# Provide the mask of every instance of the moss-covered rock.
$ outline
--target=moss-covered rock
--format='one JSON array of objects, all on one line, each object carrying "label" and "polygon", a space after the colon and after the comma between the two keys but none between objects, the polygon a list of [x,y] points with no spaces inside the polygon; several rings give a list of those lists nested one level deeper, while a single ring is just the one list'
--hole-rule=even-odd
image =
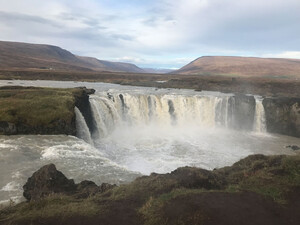
[{"label": "moss-covered rock", "polygon": [[87,111],[89,103],[87,95],[93,92],[83,88],[72,88],[68,89],[29,87],[11,86],[8,87],[0,87],[0,134],[4,134],[8,135],[13,134],[61,134],[76,135],[75,117],[74,108],[76,106],[82,110]]},{"label": "moss-covered rock", "polygon": [[3,209],[0,213],[0,223],[7,224],[98,224],[114,225],[118,224],[127,225],[149,225],[220,224],[298,224],[300,218],[297,212],[300,206],[300,156],[274,156],[254,155],[243,159],[231,166],[211,171],[190,167],[180,168],[168,174],[153,174],[138,178],[132,183],[104,191],[89,197],[79,199],[77,195],[52,195],[38,201],[23,203]]}]

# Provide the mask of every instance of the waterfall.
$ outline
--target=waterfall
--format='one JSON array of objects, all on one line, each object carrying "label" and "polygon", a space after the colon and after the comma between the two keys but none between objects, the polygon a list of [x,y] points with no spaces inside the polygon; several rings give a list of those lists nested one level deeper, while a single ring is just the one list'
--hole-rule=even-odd
[{"label": "waterfall", "polygon": [[95,140],[106,136],[112,132],[118,125],[135,126],[152,124],[156,124],[160,126],[182,126],[195,125],[203,127],[213,128],[219,126],[226,127],[230,127],[230,122],[231,112],[230,107],[232,107],[229,101],[231,97],[229,96],[197,95],[192,95],[188,96],[184,95],[162,94],[155,94],[117,93],[98,93],[100,94],[90,96],[90,103],[96,129],[92,136]]},{"label": "waterfall", "polygon": [[[205,128],[214,128],[218,127],[240,129],[252,129],[258,132],[266,132],[264,109],[262,103],[262,98],[255,97],[255,111],[250,115],[241,111],[241,108],[247,112],[248,99],[240,99],[237,103],[235,95],[217,94],[209,94],[187,95],[167,93],[142,93],[128,92],[122,93],[114,91],[112,93],[108,92],[100,92],[95,95],[90,96],[91,109],[94,122],[96,128],[92,135],[94,140],[100,139],[106,137],[110,134],[117,128],[121,126],[126,127],[152,125],[162,127],[173,127],[178,130],[182,127],[197,126]],[[241,121],[251,121],[248,128],[237,126]],[[246,118],[252,115],[255,121]]]},{"label": "waterfall", "polygon": [[266,131],[266,125],[265,112],[264,107],[262,103],[262,98],[258,96],[255,96],[255,101],[256,103],[255,108],[254,123],[253,127],[253,131],[260,133],[265,133]]},{"label": "waterfall", "polygon": [[76,106],[75,108],[76,120],[76,124],[77,136],[85,141],[90,144],[93,144],[93,140],[92,140],[90,132],[85,120],[82,114],[78,108]]}]

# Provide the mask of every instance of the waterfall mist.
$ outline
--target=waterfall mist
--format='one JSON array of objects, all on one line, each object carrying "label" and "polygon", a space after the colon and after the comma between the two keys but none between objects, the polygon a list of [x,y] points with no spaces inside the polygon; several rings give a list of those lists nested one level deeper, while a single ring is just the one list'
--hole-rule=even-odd
[{"label": "waterfall mist", "polygon": [[149,174],[153,172],[166,173],[182,166],[193,166],[211,169],[230,165],[242,158],[252,154],[296,154],[284,146],[293,144],[300,146],[300,138],[265,133],[266,128],[262,100],[259,96],[242,96],[212,92],[196,92],[191,90],[165,89],[125,86],[103,83],[48,81],[34,81],[11,80],[0,82],[11,85],[37,86],[61,88],[83,86],[96,89],[96,93],[90,96],[90,103],[93,123],[87,124],[81,112],[75,108],[78,137],[59,135],[24,135],[0,136],[0,158],[4,163],[0,163],[2,174],[0,181],[0,205],[4,202],[9,203],[10,199],[17,200],[22,200],[22,187],[30,175],[40,167],[49,163],[53,163],[69,177],[78,182],[85,180],[91,180],[99,184],[103,182],[121,184],[129,182],[142,174]]},{"label": "waterfall mist", "polygon": [[265,133],[265,123],[263,107],[260,98],[251,96],[236,96],[232,94],[227,94],[212,92],[205,92],[189,94],[174,93],[170,91],[160,92],[149,92],[145,93],[135,90],[126,92],[112,89],[104,92],[98,92],[90,97],[91,109],[95,126],[91,135],[96,148],[107,157],[128,169],[146,174],[153,172],[168,172],[180,166],[196,166],[210,169],[227,165],[235,160],[251,154],[255,146],[260,150],[261,141],[257,139],[256,132]]}]

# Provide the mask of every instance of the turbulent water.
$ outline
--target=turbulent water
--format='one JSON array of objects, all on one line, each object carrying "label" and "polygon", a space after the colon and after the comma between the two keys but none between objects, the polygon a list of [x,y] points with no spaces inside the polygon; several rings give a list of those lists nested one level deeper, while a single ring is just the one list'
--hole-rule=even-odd
[{"label": "turbulent water", "polygon": [[21,85],[63,87],[85,86],[96,89],[96,93],[90,96],[90,100],[94,126],[89,129],[79,109],[75,109],[77,118],[76,125],[79,132],[79,138],[68,136],[0,136],[0,201],[6,201],[10,198],[21,200],[22,186],[30,175],[42,165],[52,162],[69,177],[74,178],[77,182],[86,179],[92,180],[99,184],[103,182],[115,183],[119,184],[129,182],[139,175],[154,172],[162,173],[169,172],[181,166],[195,166],[210,169],[229,165],[250,154],[258,153],[269,154],[295,154],[290,150],[285,148],[286,145],[300,145],[300,138],[266,134],[264,111],[261,97],[255,96],[255,109],[253,113],[253,122],[249,129],[236,130],[237,113],[234,95],[214,92],[197,92],[189,90],[162,89],[120,86],[111,84],[41,81],[0,81],[0,85]]}]

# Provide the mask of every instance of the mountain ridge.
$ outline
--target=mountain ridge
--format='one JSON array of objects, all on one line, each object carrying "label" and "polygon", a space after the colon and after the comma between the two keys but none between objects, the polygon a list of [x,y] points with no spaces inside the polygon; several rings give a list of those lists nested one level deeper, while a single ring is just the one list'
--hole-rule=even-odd
[{"label": "mountain ridge", "polygon": [[3,69],[13,68],[30,69],[45,69],[49,70],[70,71],[99,71],[122,72],[144,72],[142,69],[133,64],[127,63],[106,61],[91,57],[79,56],[75,55],[69,51],[54,45],[38,44],[25,43],[21,42],[16,42],[0,41],[0,68]]},{"label": "mountain ridge", "polygon": [[229,75],[252,76],[285,76],[300,77],[300,59],[273,58],[248,57],[232,56],[203,56],[196,59],[184,66],[178,70],[171,72],[173,74],[198,75],[211,75]]}]

